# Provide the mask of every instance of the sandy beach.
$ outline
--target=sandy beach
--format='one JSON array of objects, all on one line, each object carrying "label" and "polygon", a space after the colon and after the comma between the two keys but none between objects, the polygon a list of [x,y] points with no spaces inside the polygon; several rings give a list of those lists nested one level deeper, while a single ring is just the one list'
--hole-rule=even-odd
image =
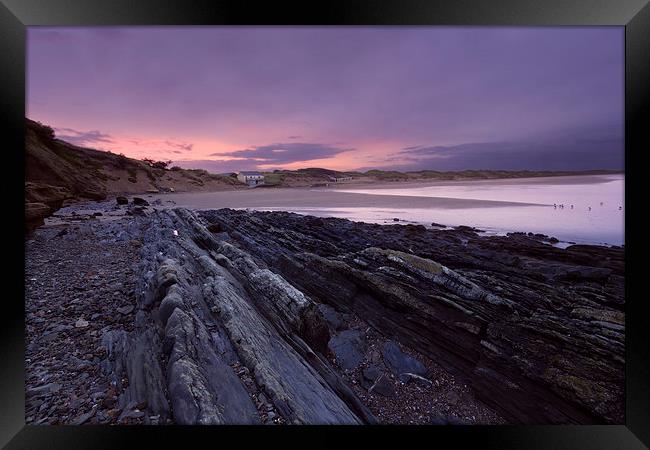
[{"label": "sandy beach", "polygon": [[353,183],[343,183],[326,187],[264,188],[210,192],[197,192],[157,194],[151,196],[162,201],[173,200],[177,206],[199,209],[228,208],[342,208],[362,207],[367,208],[446,209],[483,208],[513,206],[547,206],[549,203],[539,203],[422,196],[386,195],[377,195],[359,192],[348,192],[357,190],[414,189],[437,186],[472,186],[479,187],[523,185],[571,185],[604,183],[611,180],[606,176],[600,175],[587,175],[581,176],[535,177],[528,178],[415,182]]},{"label": "sandy beach", "polygon": [[306,207],[317,208],[356,207],[422,209],[432,208],[455,209],[510,206],[539,206],[539,204],[495,201],[429,197],[407,197],[396,195],[378,195],[343,192],[339,192],[335,190],[299,188],[289,189],[254,189],[243,191],[198,192],[155,195],[151,196],[162,201],[173,200],[176,206],[198,209],[241,208],[302,208]]}]

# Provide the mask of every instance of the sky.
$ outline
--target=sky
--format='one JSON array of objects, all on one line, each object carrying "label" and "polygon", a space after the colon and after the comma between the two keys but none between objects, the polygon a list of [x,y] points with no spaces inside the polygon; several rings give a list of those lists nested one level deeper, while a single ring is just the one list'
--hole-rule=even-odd
[{"label": "sky", "polygon": [[221,173],[243,170],[263,170],[323,167],[338,170],[463,170],[467,169],[548,170],[623,169],[624,150],[624,27],[205,27],[28,27],[26,116],[54,127],[57,137],[77,145],[124,154],[131,157],[174,161],[175,165]]}]

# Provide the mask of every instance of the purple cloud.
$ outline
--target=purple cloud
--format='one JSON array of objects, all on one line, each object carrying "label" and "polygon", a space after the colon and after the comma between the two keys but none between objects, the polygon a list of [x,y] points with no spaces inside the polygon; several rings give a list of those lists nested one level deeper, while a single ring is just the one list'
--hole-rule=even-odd
[{"label": "purple cloud", "polygon": [[80,131],[69,128],[54,128],[56,138],[78,146],[83,146],[92,147],[104,143],[112,143],[114,142],[111,136],[96,130],[90,131]]},{"label": "purple cloud", "polygon": [[[245,160],[183,160],[176,160],[171,164],[186,169],[203,169],[213,173],[230,173],[249,170],[259,170],[258,164],[253,161]],[[272,169],[264,169],[267,170],[274,170]]]},{"label": "purple cloud", "polygon": [[215,153],[210,156],[233,157],[243,160],[254,161],[256,165],[262,165],[275,164],[280,165],[290,163],[331,158],[341,153],[354,150],[350,148],[344,148],[318,143],[277,143],[268,145],[254,147],[250,149],[239,150],[226,153]]},{"label": "purple cloud", "polygon": [[592,130],[587,134],[594,136],[586,138],[581,134],[562,136],[555,139],[470,143],[447,146],[410,146],[386,159],[393,161],[405,160],[399,165],[398,170],[422,170],[426,169],[439,170],[487,169],[500,170],[586,170],[607,168],[624,170],[624,142],[618,135],[607,134],[607,130]]},{"label": "purple cloud", "polygon": [[190,143],[178,142],[166,140],[165,143],[168,146],[178,148],[183,151],[187,152],[191,152],[193,148],[193,144]]}]

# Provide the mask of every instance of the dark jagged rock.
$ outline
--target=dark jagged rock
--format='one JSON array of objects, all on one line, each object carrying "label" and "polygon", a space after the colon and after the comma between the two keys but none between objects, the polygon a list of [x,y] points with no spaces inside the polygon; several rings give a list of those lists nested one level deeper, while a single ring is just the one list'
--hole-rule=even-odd
[{"label": "dark jagged rock", "polygon": [[453,228],[458,231],[468,232],[472,232],[482,231],[473,227],[464,225],[460,225]]},{"label": "dark jagged rock", "polygon": [[383,373],[382,369],[379,365],[373,364],[362,370],[360,380],[361,385],[366,389],[370,389],[375,382]]},{"label": "dark jagged rock", "polygon": [[395,394],[394,385],[390,378],[383,372],[375,381],[368,391],[374,393],[376,393],[385,397],[393,397]]},{"label": "dark jagged rock", "polygon": [[326,321],[331,332],[333,333],[341,329],[343,322],[341,315],[333,308],[331,306],[324,304],[319,304],[318,307],[323,317]]},{"label": "dark jagged rock", "polygon": [[146,200],[140,197],[133,197],[132,201],[133,205],[142,206],[149,206],[149,202]]},{"label": "dark jagged rock", "polygon": [[211,232],[212,233],[218,233],[223,231],[223,230],[220,224],[216,223],[215,223],[207,226],[207,230]]},{"label": "dark jagged rock", "polygon": [[160,416],[163,420],[170,416],[170,409],[168,400],[165,394],[165,383],[162,368],[157,356],[162,349],[159,335],[150,329],[130,334],[123,332],[110,332],[104,335],[103,339],[104,347],[108,349],[107,359],[103,363],[103,370],[112,376],[114,384],[122,390],[122,374],[126,372],[129,382],[119,400],[120,407],[124,408],[131,403],[139,404],[145,401],[151,414]]},{"label": "dark jagged rock", "polygon": [[130,202],[128,202],[128,198],[123,196],[117,196],[116,199],[116,204],[121,205],[126,205]]},{"label": "dark jagged rock", "polygon": [[470,384],[477,396],[513,423],[623,423],[624,352],[623,295],[624,257],[623,248],[574,245],[562,250],[542,242],[548,237],[521,235],[483,237],[467,226],[452,230],[427,230],[415,233],[408,226],[363,224],[335,218],[319,220],[285,212],[259,212],[220,210],[200,213],[210,223],[219,223],[231,242],[278,273],[311,299],[363,317],[372,327],[435,360]]},{"label": "dark jagged rock", "polygon": [[412,373],[418,375],[422,375],[426,374],[426,367],[421,362],[410,356],[402,352],[398,345],[392,341],[388,341],[384,345],[382,349],[383,358],[393,374],[401,379],[403,374]]},{"label": "dark jagged rock", "polygon": [[358,330],[345,330],[338,335],[333,337],[328,344],[330,348],[335,355],[337,361],[342,368],[347,369],[353,369],[359,365],[363,359],[364,349],[363,334]]},{"label": "dark jagged rock", "polygon": [[127,210],[127,214],[137,216],[145,216],[146,214],[144,207],[140,206],[136,206]]}]

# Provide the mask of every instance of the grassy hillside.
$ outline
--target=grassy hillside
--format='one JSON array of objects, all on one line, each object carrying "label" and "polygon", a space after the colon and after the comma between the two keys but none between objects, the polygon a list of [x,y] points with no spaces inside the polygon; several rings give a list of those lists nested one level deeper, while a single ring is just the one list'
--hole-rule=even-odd
[{"label": "grassy hillside", "polygon": [[572,171],[544,171],[522,170],[515,171],[497,170],[475,170],[453,171],[439,171],[429,170],[405,172],[374,170],[370,170],[362,174],[362,175],[376,181],[435,181],[485,179],[531,178],[536,177],[562,176],[571,175],[590,175],[614,173],[620,173],[620,171],[608,170]]},{"label": "grassy hillside", "polygon": [[172,188],[176,191],[184,191],[222,189],[242,185],[235,178],[222,175],[211,174],[204,170],[166,169],[153,167],[146,162],[107,152],[75,146],[67,142],[56,139],[51,128],[28,119],[26,130],[26,174],[28,182],[64,187],[75,196],[94,199],[103,198],[108,194],[145,192],[152,190],[166,191]]},{"label": "grassy hillside", "polygon": [[[290,187],[295,186],[308,186],[316,184],[320,184],[331,183],[333,178],[337,178],[351,176],[350,173],[320,168],[304,168],[306,169],[288,170],[278,170],[271,172],[264,172],[266,186]],[[356,178],[360,178],[361,174],[357,174]]]},{"label": "grassy hillside", "polygon": [[292,187],[320,185],[333,182],[333,178],[348,177],[353,179],[341,183],[366,183],[389,182],[420,181],[432,181],[496,179],[542,177],[557,176],[617,173],[621,171],[602,170],[580,171],[516,171],[494,170],[470,170],[449,172],[429,170],[406,172],[379,170],[369,170],[365,172],[343,172],[318,168],[310,168],[291,171],[285,170],[278,170],[271,172],[264,172],[266,187]]},{"label": "grassy hillside", "polygon": [[79,147],[55,138],[52,128],[26,118],[26,136],[25,145],[26,177],[25,184],[26,216],[28,228],[35,224],[41,224],[43,218],[48,216],[62,205],[65,200],[88,199],[101,200],[111,195],[173,190],[177,192],[188,191],[233,189],[246,187],[235,178],[222,175],[211,174],[204,170],[167,169],[152,167],[149,163],[108,152]]}]

